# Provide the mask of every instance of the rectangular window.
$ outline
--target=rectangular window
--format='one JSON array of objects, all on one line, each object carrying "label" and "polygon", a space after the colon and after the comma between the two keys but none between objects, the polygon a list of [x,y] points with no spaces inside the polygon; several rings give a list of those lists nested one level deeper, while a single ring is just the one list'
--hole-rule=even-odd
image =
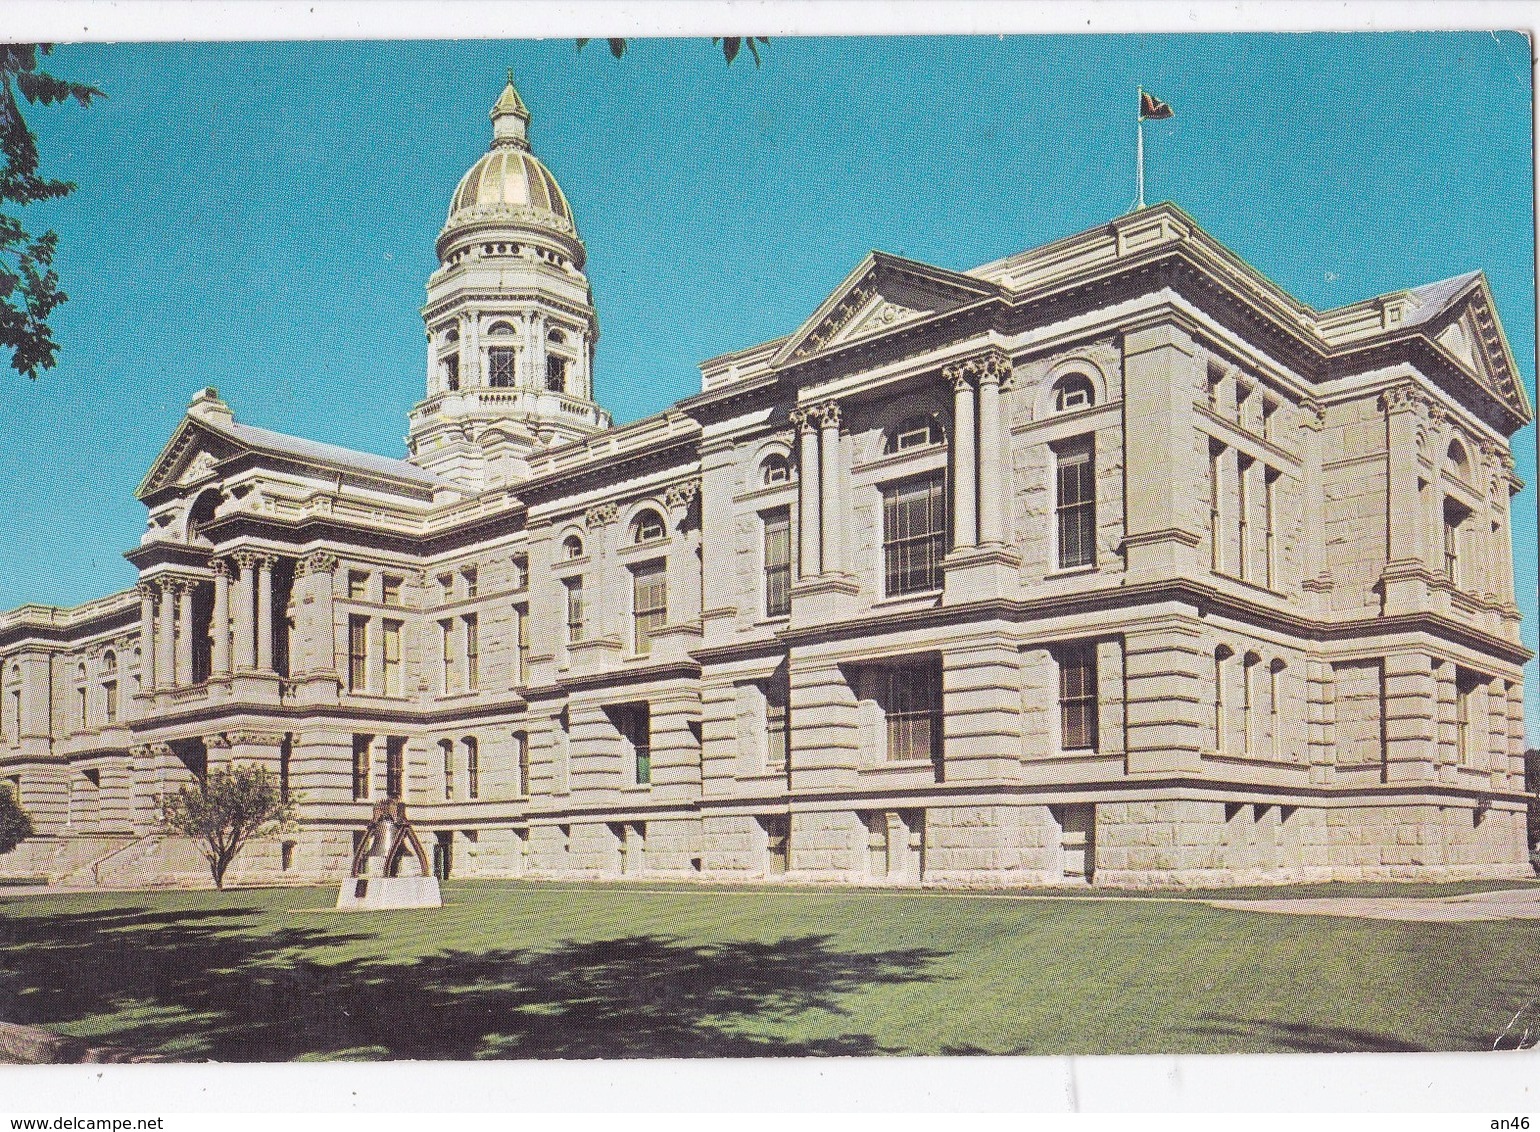
[{"label": "rectangular window", "polygon": [[567,639],[569,643],[581,642],[584,638],[586,629],[584,592],[582,577],[564,579],[566,594],[566,613]]},{"label": "rectangular window", "polygon": [[386,620],[382,626],[383,660],[383,691],[386,696],[401,696],[403,692],[402,669],[402,641],[403,621]]},{"label": "rectangular window", "polygon": [[385,605],[394,606],[399,606],[403,605],[402,594],[403,579],[387,575],[383,578],[382,587],[382,600]]},{"label": "rectangular window", "polygon": [[477,614],[468,614],[463,619],[463,628],[465,640],[466,674],[466,689],[472,691],[478,690],[479,682],[479,622]]},{"label": "rectangular window", "polygon": [[354,734],[352,753],[352,796],[355,801],[368,800],[371,792],[370,788],[373,736],[365,734]]},{"label": "rectangular window", "polygon": [[450,739],[440,740],[440,747],[442,763],[443,796],[446,801],[453,800],[455,789],[455,773],[453,743]]},{"label": "rectangular window", "polygon": [[348,634],[348,691],[353,692],[363,692],[367,690],[368,646],[368,617],[361,615],[351,615],[349,619]]},{"label": "rectangular window", "polygon": [[368,596],[369,573],[360,571],[348,571],[348,597],[352,600],[366,600]]},{"label": "rectangular window", "polygon": [[468,797],[473,800],[479,798],[479,741],[473,737],[467,737],[464,741],[466,753],[466,768]]},{"label": "rectangular window", "polygon": [[552,355],[548,355],[546,361],[546,386],[547,390],[560,393],[566,390],[567,359]]},{"label": "rectangular window", "polygon": [[766,758],[767,768],[773,770],[784,769],[787,765],[789,748],[789,691],[787,678],[784,671],[764,683],[762,689],[765,701],[765,715],[767,741]]},{"label": "rectangular window", "polygon": [[404,798],[405,780],[404,762],[406,738],[398,736],[388,736],[386,740],[387,763],[386,768],[386,789],[388,798],[398,800]]},{"label": "rectangular window", "polygon": [[941,586],[941,562],[945,553],[946,509],[943,477],[937,475],[883,489],[884,521],[883,535],[885,595],[892,596],[931,591]]},{"label": "rectangular window", "polygon": [[1209,532],[1211,547],[1211,569],[1215,572],[1222,572],[1224,564],[1224,528],[1221,501],[1222,475],[1225,446],[1211,440],[1209,450]]},{"label": "rectangular window", "polygon": [[460,571],[463,593],[463,598],[472,599],[478,597],[478,570],[473,567],[467,567]]},{"label": "rectangular window", "polygon": [[279,766],[279,786],[280,800],[287,801],[291,798],[291,774],[293,750],[294,743],[292,734],[286,733],[280,745]]},{"label": "rectangular window", "polygon": [[454,599],[454,578],[452,574],[442,574],[437,579],[438,595],[440,603],[448,603]]},{"label": "rectangular window", "polygon": [[651,783],[650,707],[647,703],[622,705],[612,710],[612,718],[623,744],[623,749],[630,765],[633,782],[639,786]]},{"label": "rectangular window", "polygon": [[441,368],[446,391],[457,391],[460,387],[460,360],[458,356],[452,355],[441,359]]},{"label": "rectangular window", "polygon": [[1264,397],[1261,413],[1261,426],[1262,436],[1269,441],[1275,440],[1275,427],[1278,404]]},{"label": "rectangular window", "polygon": [[1056,516],[1058,544],[1058,568],[1067,569],[1096,564],[1095,478],[1093,441],[1087,438],[1058,449],[1056,453]]},{"label": "rectangular window", "polygon": [[441,640],[441,688],[443,694],[448,695],[458,690],[458,674],[457,635],[454,621],[450,619],[438,622]]},{"label": "rectangular window", "polygon": [[516,349],[511,347],[492,347],[487,350],[488,364],[488,385],[493,388],[512,388],[515,384],[515,367]]},{"label": "rectangular window", "polygon": [[860,697],[875,702],[883,717],[885,758],[890,761],[930,761],[936,765],[939,777],[942,753],[942,674],[939,662],[928,662],[874,666],[864,671]]},{"label": "rectangular window", "polygon": [[665,563],[657,562],[638,567],[633,572],[634,651],[638,656],[650,654],[653,633],[665,626],[667,616],[667,592]]},{"label": "rectangular window", "polygon": [[1249,482],[1254,461],[1249,457],[1242,455],[1237,458],[1237,469],[1236,486],[1237,492],[1239,576],[1244,580],[1249,580],[1252,574],[1251,561]]},{"label": "rectangular window", "polygon": [[521,592],[527,589],[529,573],[528,560],[527,556],[517,555],[511,561],[511,589],[516,592]]},{"label": "rectangular window", "polygon": [[1098,745],[1097,688],[1097,673],[1095,645],[1086,645],[1064,650],[1059,656],[1059,684],[1061,747],[1066,750],[1096,750]]},{"label": "rectangular window", "polygon": [[515,607],[514,611],[516,638],[516,669],[514,673],[514,681],[516,685],[529,683],[529,666],[530,644],[528,611],[526,607]]},{"label": "rectangular window", "polygon": [[117,723],[119,707],[118,692],[118,682],[110,681],[104,685],[105,701],[105,722],[109,724]]},{"label": "rectangular window", "polygon": [[764,534],[764,561],[765,613],[768,618],[789,616],[791,603],[791,539],[789,509],[782,509],[766,515],[763,520]]}]

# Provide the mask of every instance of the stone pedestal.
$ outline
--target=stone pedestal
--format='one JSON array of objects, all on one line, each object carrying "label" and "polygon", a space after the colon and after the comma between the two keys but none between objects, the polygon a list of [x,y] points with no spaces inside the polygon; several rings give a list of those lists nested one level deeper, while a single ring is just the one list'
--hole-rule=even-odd
[{"label": "stone pedestal", "polygon": [[432,907],[442,907],[442,901],[438,879],[431,876],[374,877],[362,876],[345,880],[341,884],[336,906],[337,910],[358,911]]}]

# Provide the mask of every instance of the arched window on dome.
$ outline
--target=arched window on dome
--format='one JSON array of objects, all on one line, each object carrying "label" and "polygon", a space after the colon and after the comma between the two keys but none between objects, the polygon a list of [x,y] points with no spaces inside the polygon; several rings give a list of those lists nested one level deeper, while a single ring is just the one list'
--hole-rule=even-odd
[{"label": "arched window on dome", "polygon": [[512,336],[517,332],[513,325],[506,321],[499,320],[491,324],[488,329],[488,335],[492,337],[503,337]]},{"label": "arched window on dome", "polygon": [[1054,412],[1067,412],[1089,407],[1095,405],[1095,388],[1090,378],[1083,374],[1073,373],[1060,378],[1053,390],[1052,401]]},{"label": "arched window on dome", "polygon": [[562,560],[571,561],[582,558],[584,553],[582,539],[576,534],[571,534],[564,539],[562,545]]},{"label": "arched window on dome", "polygon": [[789,459],[782,453],[772,453],[763,460],[760,466],[760,481],[762,485],[767,486],[789,482],[791,475]]},{"label": "arched window on dome", "polygon": [[631,525],[631,543],[642,544],[659,541],[665,537],[666,529],[662,516],[654,509],[649,508],[642,511],[636,516]]},{"label": "arched window on dome", "polygon": [[549,347],[564,348],[568,342],[564,332],[558,329],[552,329],[547,335],[546,377],[545,382],[547,391],[565,393],[567,386],[567,380],[571,359],[553,351]]},{"label": "arched window on dome", "polygon": [[887,431],[884,436],[883,454],[892,454],[945,444],[945,434],[940,422],[935,415],[927,417],[918,416],[907,418]]}]

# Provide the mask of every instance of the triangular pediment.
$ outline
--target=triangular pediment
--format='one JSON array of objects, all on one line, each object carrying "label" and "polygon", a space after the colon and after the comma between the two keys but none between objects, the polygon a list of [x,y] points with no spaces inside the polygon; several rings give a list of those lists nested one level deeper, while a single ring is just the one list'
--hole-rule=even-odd
[{"label": "triangular pediment", "polygon": [[1452,300],[1446,310],[1428,326],[1431,339],[1497,400],[1525,421],[1532,417],[1532,407],[1498,317],[1484,276],[1478,275],[1464,292]]},{"label": "triangular pediment", "polygon": [[772,367],[784,366],[839,349],[854,342],[873,339],[905,325],[999,294],[996,286],[984,280],[879,252],[873,252],[854,270],[799,329],[789,337],[770,362]]},{"label": "triangular pediment", "polygon": [[136,498],[142,498],[168,487],[189,488],[216,477],[220,464],[247,450],[243,446],[189,415],[183,419],[151,466],[135,493]]}]

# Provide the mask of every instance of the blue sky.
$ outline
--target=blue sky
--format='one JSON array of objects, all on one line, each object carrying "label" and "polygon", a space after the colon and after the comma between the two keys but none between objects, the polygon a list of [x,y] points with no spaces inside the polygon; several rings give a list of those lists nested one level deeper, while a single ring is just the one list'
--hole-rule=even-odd
[{"label": "blue sky", "polygon": [[[1533,397],[1535,299],[1529,43],[1515,33],[1378,34],[776,39],[757,70],[745,59],[727,69],[706,41],[638,41],[620,62],[596,44],[578,54],[571,41],[65,45],[51,59],[55,72],[96,84],[110,96],[96,106],[32,111],[47,171],[79,182],[78,193],[26,216],[60,231],[59,270],[71,299],[55,316],[61,363],[35,384],[0,373],[0,504],[9,521],[0,548],[0,609],[31,600],[71,604],[133,583],[121,553],[138,542],[144,514],[130,494],[198,387],[214,385],[248,423],[400,456],[407,408],[421,395],[424,367],[419,308],[451,189],[488,141],[487,110],[509,65],[534,116],[533,145],[563,184],[584,235],[601,322],[596,389],[620,422],[653,412],[699,388],[699,360],[791,331],[872,247],[960,269],[1103,222],[1132,204],[1133,91],[1141,83],[1174,105],[1178,117],[1148,129],[1148,199],[1175,199],[1217,237],[1301,300],[1322,308],[1481,267]],[[1537,647],[1535,493],[1529,486],[1514,508],[1527,644]],[[1521,476],[1535,483],[1534,426],[1514,438]],[[1532,736],[1540,706],[1534,665],[1526,682]]]}]

